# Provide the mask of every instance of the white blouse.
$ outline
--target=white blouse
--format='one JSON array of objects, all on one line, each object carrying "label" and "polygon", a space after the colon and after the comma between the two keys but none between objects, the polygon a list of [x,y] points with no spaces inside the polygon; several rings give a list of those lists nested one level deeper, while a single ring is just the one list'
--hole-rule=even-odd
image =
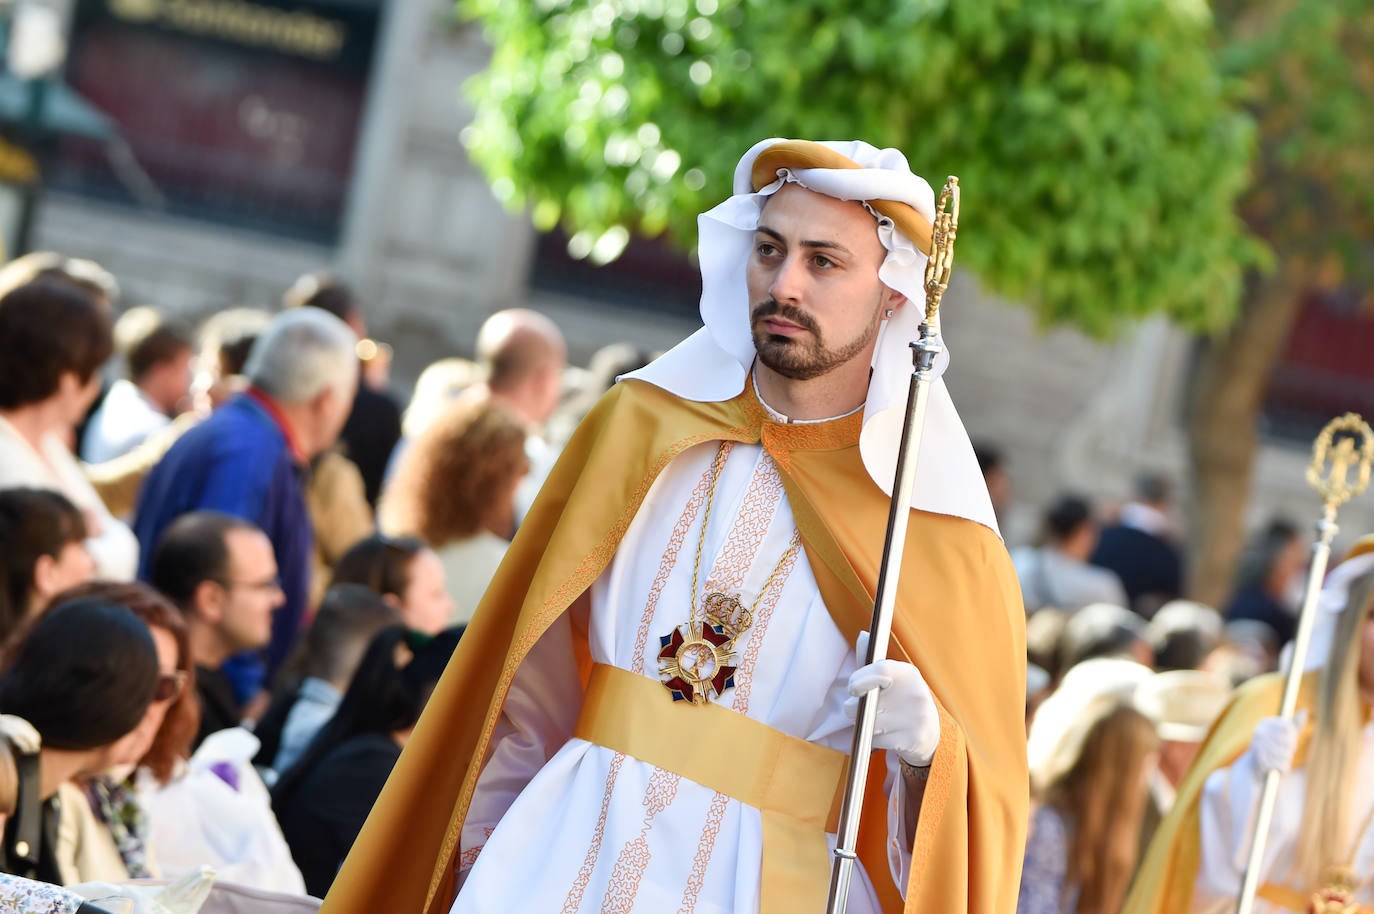
[{"label": "white blouse", "polygon": [[43,441],[41,454],[4,418],[0,416],[0,488],[27,487],[59,491],[85,513],[92,528],[86,545],[96,565],[96,576],[104,580],[123,581],[133,580],[138,570],[139,544],[130,527],[112,516],[86,477],[78,461],[58,436],[49,434]]}]

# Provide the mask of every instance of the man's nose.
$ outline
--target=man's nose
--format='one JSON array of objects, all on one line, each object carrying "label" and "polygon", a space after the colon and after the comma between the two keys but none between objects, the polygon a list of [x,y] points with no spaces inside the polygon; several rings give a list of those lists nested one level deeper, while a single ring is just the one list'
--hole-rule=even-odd
[{"label": "man's nose", "polygon": [[800,301],[804,278],[804,264],[801,258],[793,255],[788,255],[778,266],[769,290],[774,300],[781,302],[785,301],[794,303]]}]

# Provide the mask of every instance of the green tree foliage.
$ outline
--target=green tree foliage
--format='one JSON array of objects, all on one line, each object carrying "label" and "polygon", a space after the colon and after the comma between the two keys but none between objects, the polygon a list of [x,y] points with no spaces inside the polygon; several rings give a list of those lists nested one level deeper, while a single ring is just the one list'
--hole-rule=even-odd
[{"label": "green tree foliage", "polygon": [[583,252],[604,260],[617,254],[631,230],[653,235],[666,231],[689,247],[695,240],[695,215],[727,195],[734,164],[748,145],[767,136],[853,139],[900,148],[937,189],[946,172],[960,174],[964,199],[959,259],[991,288],[1032,305],[1044,323],[1068,322],[1101,336],[1146,313],[1159,312],[1198,330],[1223,326],[1235,313],[1241,268],[1257,256],[1235,204],[1246,185],[1253,132],[1216,64],[1211,16],[1202,0],[1070,0],[1048,3],[990,0],[462,0],[461,11],[481,21],[494,50],[492,65],[470,86],[478,111],[465,139],[499,196],[513,206],[529,206],[541,229],[562,222]]},{"label": "green tree foliage", "polygon": [[1374,117],[1369,114],[1374,92],[1374,0],[1218,0],[1219,65],[1259,127],[1251,185],[1240,200],[1240,211],[1251,231],[1272,250],[1275,269],[1245,271],[1239,313],[1233,324],[1203,340],[1189,386],[1187,413],[1192,493],[1189,503],[1193,543],[1190,559],[1192,597],[1213,605],[1226,597],[1243,538],[1260,425],[1256,420],[1274,362],[1286,344],[1302,298],[1315,289],[1347,288],[1364,291],[1366,302],[1374,305]]},{"label": "green tree foliage", "polygon": [[1254,233],[1272,245],[1282,268],[1315,270],[1317,284],[1374,285],[1374,156],[1374,2],[1368,0],[1225,0],[1216,10],[1225,42],[1218,55],[1223,74],[1243,88],[1242,101],[1259,125],[1259,141],[1254,180],[1240,208]]}]

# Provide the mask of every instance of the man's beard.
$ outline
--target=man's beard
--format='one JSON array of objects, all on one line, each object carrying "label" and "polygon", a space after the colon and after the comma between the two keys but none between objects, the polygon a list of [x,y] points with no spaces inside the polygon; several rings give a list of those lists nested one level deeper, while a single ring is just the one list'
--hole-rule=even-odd
[{"label": "man's beard", "polygon": [[[878,332],[878,322],[871,323],[860,337],[835,349],[828,348],[814,319],[801,309],[770,299],[755,306],[751,314],[751,334],[760,362],[779,375],[795,380],[804,381],[819,377],[850,361],[869,346]],[[790,337],[767,333],[760,325],[763,318],[777,316],[805,329],[810,336]]]}]

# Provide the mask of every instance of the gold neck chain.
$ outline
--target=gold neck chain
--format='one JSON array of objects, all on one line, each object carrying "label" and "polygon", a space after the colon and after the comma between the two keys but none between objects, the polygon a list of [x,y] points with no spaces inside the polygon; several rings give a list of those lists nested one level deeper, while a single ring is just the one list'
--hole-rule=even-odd
[{"label": "gold neck chain", "polygon": [[695,556],[690,596],[691,610],[690,621],[695,621],[695,613],[698,597],[700,567],[707,531],[718,484],[728,452],[727,442],[722,442],[712,463],[711,475]]},{"label": "gold neck chain", "polygon": [[1309,910],[1323,913],[1329,911],[1351,911],[1360,910],[1354,903],[1355,894],[1367,880],[1355,871],[1354,864],[1364,837],[1374,823],[1374,803],[1372,803],[1355,835],[1345,862],[1328,865],[1321,876],[1321,886],[1313,897]]},{"label": "gold neck chain", "polygon": [[800,547],[800,534],[795,529],[787,548],[760,588],[752,606],[746,610],[736,597],[718,593],[704,594],[698,601],[700,570],[707,531],[718,484],[729,451],[726,443],[722,442],[712,466],[712,472],[694,559],[689,622],[696,622],[698,602],[702,605],[703,622],[725,625],[731,636],[731,642],[736,641],[752,626],[754,615],[782,570]]},{"label": "gold neck chain", "polygon": [[[659,676],[674,700],[703,705],[735,687],[735,676],[740,661],[735,652],[738,641],[753,624],[754,616],[766,596],[800,549],[800,532],[794,529],[788,547],[759,590],[752,607],[746,609],[737,595],[718,592],[707,593],[699,601],[700,569],[710,519],[718,485],[731,445],[723,441],[712,464],[710,481],[693,568],[688,621],[659,638]],[[698,601],[702,609],[702,620],[697,619]]]}]

